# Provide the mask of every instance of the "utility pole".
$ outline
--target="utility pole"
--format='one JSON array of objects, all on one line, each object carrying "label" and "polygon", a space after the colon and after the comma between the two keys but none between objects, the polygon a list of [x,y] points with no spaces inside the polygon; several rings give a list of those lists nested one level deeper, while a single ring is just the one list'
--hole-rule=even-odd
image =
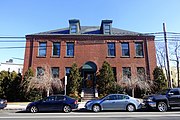
[{"label": "utility pole", "polygon": [[166,34],[165,23],[163,23],[164,39],[165,41],[165,49],[166,53],[167,67],[167,71],[168,75],[167,73],[168,87],[171,88],[172,88],[172,83],[170,75],[170,70],[169,61],[168,48]]}]

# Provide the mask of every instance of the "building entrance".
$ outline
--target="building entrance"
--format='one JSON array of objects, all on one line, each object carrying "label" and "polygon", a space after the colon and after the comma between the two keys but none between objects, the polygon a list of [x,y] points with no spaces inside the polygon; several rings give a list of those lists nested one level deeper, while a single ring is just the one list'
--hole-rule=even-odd
[{"label": "building entrance", "polygon": [[90,88],[94,89],[96,84],[96,75],[97,67],[95,63],[90,61],[88,62],[87,62],[83,65],[82,69],[83,81],[83,88]]},{"label": "building entrance", "polygon": [[94,82],[94,74],[89,72],[90,73],[87,72],[85,73],[84,74],[84,87],[87,88],[93,88]]}]

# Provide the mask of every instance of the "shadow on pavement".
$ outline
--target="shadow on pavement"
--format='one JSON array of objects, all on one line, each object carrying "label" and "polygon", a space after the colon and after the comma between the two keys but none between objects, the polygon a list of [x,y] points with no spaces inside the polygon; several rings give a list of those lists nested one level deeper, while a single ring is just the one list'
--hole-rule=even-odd
[{"label": "shadow on pavement", "polygon": [[[95,113],[95,112],[87,110],[88,109],[82,108],[80,109],[74,110],[71,112],[78,112],[91,113]],[[150,109],[152,110],[148,109],[141,109],[134,112],[160,112],[157,110]],[[38,112],[41,113],[65,113],[62,111],[46,111],[44,112]],[[105,112],[126,112],[128,111],[120,110],[122,111],[116,110],[110,110],[106,111],[102,111]],[[176,109],[170,109],[166,112],[180,111],[180,108]],[[20,111],[15,112],[17,113],[31,113],[24,110]]]}]

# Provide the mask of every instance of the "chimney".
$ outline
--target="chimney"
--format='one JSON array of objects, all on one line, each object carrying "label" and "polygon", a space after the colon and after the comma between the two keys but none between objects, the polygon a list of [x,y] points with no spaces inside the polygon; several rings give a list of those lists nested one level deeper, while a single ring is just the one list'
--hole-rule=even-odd
[{"label": "chimney", "polygon": [[80,21],[77,19],[73,19],[69,20],[69,33],[72,34],[76,34],[80,33]]},{"label": "chimney", "polygon": [[112,34],[112,20],[102,20],[100,29],[103,34],[108,34],[106,35]]}]

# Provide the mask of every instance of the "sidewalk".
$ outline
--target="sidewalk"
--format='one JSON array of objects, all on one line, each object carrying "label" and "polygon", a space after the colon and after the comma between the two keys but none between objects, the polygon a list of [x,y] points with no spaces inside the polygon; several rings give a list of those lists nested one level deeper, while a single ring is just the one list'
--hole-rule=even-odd
[{"label": "sidewalk", "polygon": [[[23,111],[26,110],[26,106],[30,103],[28,102],[8,102],[7,105],[8,106],[3,109],[6,110],[19,110]],[[79,102],[78,109],[84,108],[84,106],[86,102]]]}]

